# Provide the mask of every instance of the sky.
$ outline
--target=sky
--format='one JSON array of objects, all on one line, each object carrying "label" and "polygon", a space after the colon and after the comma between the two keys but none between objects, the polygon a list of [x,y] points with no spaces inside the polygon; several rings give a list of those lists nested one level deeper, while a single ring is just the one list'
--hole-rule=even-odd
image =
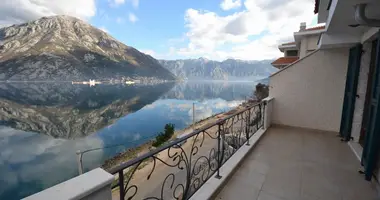
[{"label": "sky", "polygon": [[224,60],[230,58],[248,60],[257,60],[272,59],[282,55],[277,47],[280,43],[293,41],[293,32],[299,31],[300,22],[306,22],[309,27],[315,26],[317,16],[313,14],[314,6],[314,0],[0,0],[0,27],[7,26],[37,19],[44,16],[59,15],[64,14],[74,16],[86,21],[96,27],[105,31],[120,41],[158,59],[180,59],[204,57],[215,60]]}]

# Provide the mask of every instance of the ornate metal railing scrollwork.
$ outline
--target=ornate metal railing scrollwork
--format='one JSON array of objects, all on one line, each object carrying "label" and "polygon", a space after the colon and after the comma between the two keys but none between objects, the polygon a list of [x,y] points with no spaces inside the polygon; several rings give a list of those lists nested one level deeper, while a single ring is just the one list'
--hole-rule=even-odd
[{"label": "ornate metal railing scrollwork", "polygon": [[121,200],[128,199],[145,199],[149,200],[154,199],[189,199],[206,181],[214,176],[217,178],[223,177],[219,170],[222,166],[238,149],[244,145],[249,145],[249,138],[263,126],[265,105],[261,102],[247,107],[235,113],[206,126],[176,140],[170,142],[143,155],[137,157],[111,169],[109,172],[115,175],[115,182],[113,185],[113,199],[117,194]]}]

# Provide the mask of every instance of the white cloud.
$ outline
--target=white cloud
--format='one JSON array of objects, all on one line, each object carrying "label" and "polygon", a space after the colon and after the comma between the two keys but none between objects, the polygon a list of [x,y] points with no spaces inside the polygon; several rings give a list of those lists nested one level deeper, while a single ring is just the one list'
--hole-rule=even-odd
[{"label": "white cloud", "polygon": [[224,10],[228,10],[241,7],[241,0],[223,0],[223,1],[220,6],[222,6],[220,7]]},{"label": "white cloud", "polygon": [[[202,107],[198,106],[195,110],[195,121],[199,121],[206,118],[211,116],[212,114],[212,109],[209,107]],[[193,110],[191,109],[189,109],[188,113],[189,117],[191,117],[192,119],[193,114]]]},{"label": "white cloud", "polygon": [[313,1],[307,0],[244,0],[244,10],[235,12],[233,14],[222,16],[214,12],[191,9],[188,9],[185,14],[185,27],[188,29],[185,35],[188,42],[186,46],[178,47],[175,50],[175,54],[182,57],[198,57],[202,56],[217,60],[221,60],[229,58],[236,58],[250,60],[254,60],[271,59],[281,55],[277,47],[281,42],[293,40],[293,33],[298,31],[300,22],[311,22],[314,16],[313,12],[314,6]]},{"label": "white cloud", "polygon": [[129,13],[129,21],[133,23],[137,22],[138,20],[137,16],[132,13]]},{"label": "white cloud", "polygon": [[121,17],[117,17],[116,20],[117,23],[120,24],[124,23],[126,21]]},{"label": "white cloud", "polygon": [[124,4],[125,2],[125,0],[108,0],[109,6],[112,7],[117,7]]},{"label": "white cloud", "polygon": [[130,3],[135,9],[137,9],[139,5],[139,0],[126,0],[128,1],[122,0],[108,0],[110,6],[112,7],[116,7],[121,5],[125,3],[126,2]]},{"label": "white cloud", "polygon": [[99,29],[107,33],[109,33],[109,31],[103,26],[102,25]]},{"label": "white cloud", "polygon": [[154,104],[149,104],[144,107],[142,108],[145,109],[153,109],[157,106]]},{"label": "white cloud", "polygon": [[218,109],[224,109],[229,110],[229,109],[237,107],[237,106],[243,102],[243,101],[236,100],[232,101],[227,101],[223,100],[221,101],[220,101],[214,104],[214,107]]},{"label": "white cloud", "polygon": [[114,0],[114,3],[118,5],[126,3],[125,2],[125,0]]},{"label": "white cloud", "polygon": [[61,15],[69,15],[77,17],[86,20],[94,16],[96,12],[95,0],[83,0],[79,1],[75,0],[67,0],[63,1],[59,0],[2,0],[0,8],[0,27],[2,27],[25,22],[32,20],[35,20],[44,16]]},{"label": "white cloud", "polygon": [[154,57],[158,54],[154,51],[149,49],[142,49],[144,50],[139,50],[139,51],[144,53],[153,57]]},{"label": "white cloud", "polygon": [[[4,187],[0,189],[0,193],[16,187],[18,182],[38,182],[46,187],[51,186],[67,178],[67,175],[73,174],[77,174],[76,164],[75,153],[76,150],[84,150],[96,147],[103,147],[104,143],[100,138],[92,137],[81,138],[77,140],[73,140],[55,139],[44,135],[20,131],[6,127],[0,126],[0,132],[8,135],[0,135],[0,141],[2,141],[0,148],[0,175],[0,182],[5,182]],[[92,168],[98,166],[101,162],[104,155],[102,150],[85,153],[83,159],[84,168]],[[47,169],[57,171],[63,171],[66,173],[54,173],[46,176]],[[8,166],[17,166],[15,169]]]},{"label": "white cloud", "polygon": [[138,8],[139,4],[139,0],[130,0],[131,3],[134,8]]}]

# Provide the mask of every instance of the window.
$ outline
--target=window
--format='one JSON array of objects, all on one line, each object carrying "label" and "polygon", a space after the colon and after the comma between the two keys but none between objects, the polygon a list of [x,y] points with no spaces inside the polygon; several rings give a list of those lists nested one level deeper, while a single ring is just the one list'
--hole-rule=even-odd
[{"label": "window", "polygon": [[286,52],[286,56],[298,56],[298,50],[289,50]]},{"label": "window", "polygon": [[332,3],[332,0],[330,0],[328,3],[327,10],[331,10],[330,9]]}]

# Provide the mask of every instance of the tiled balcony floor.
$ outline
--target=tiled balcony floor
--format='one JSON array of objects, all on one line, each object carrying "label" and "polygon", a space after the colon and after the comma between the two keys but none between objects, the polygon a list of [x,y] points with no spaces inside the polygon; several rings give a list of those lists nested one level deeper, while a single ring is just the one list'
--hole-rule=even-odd
[{"label": "tiled balcony floor", "polygon": [[216,199],[229,200],[342,200],[371,200],[377,198],[377,194],[374,184],[364,180],[364,177],[357,172],[360,166],[359,161],[346,143],[342,143],[335,133],[276,126],[269,129],[258,144],[246,158],[217,196]]}]

